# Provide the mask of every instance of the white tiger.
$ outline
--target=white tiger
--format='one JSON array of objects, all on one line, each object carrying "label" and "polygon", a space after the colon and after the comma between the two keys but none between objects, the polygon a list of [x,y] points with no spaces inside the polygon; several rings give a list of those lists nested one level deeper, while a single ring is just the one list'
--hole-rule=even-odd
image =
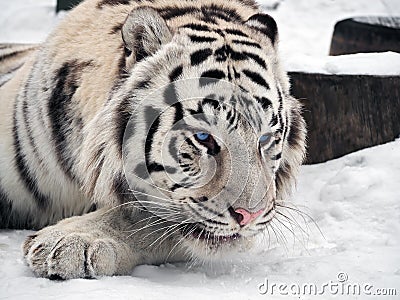
[{"label": "white tiger", "polygon": [[305,152],[305,126],[298,101],[290,96],[288,77],[281,67],[277,51],[278,35],[276,23],[269,15],[263,14],[252,0],[215,1],[117,0],[86,0],[67,15],[42,45],[3,45],[0,50],[0,227],[42,229],[26,240],[23,248],[26,259],[35,274],[53,279],[128,274],[137,264],[184,260],[192,258],[217,259],[228,252],[249,247],[256,235],[266,229],[280,205],[290,194],[293,182]]}]

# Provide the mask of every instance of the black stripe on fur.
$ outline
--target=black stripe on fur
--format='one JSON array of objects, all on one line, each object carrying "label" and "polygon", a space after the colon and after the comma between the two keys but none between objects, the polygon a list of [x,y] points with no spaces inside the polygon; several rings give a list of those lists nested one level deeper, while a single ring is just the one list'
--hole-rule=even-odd
[{"label": "black stripe on fur", "polygon": [[301,117],[300,115],[296,113],[292,113],[292,116],[289,131],[288,129],[287,140],[288,144],[292,147],[296,147],[300,144],[301,140]]},{"label": "black stripe on fur", "polygon": [[171,6],[167,6],[158,9],[159,14],[166,20],[182,16],[193,13],[198,12],[198,9],[195,7],[185,7]]},{"label": "black stripe on fur", "polygon": [[32,128],[31,126],[32,118],[29,113],[30,113],[30,110],[28,109],[27,96],[28,87],[26,86],[25,85],[24,97],[22,107],[23,116],[23,120],[25,127],[27,136],[29,140],[29,143],[35,157],[38,162],[38,164],[44,167],[42,159],[40,155],[39,156],[38,148],[35,142],[35,138],[33,136]]},{"label": "black stripe on fur", "polygon": [[174,105],[179,102],[178,96],[174,85],[173,83],[170,83],[165,89],[163,94],[164,100],[165,103],[169,105]]},{"label": "black stripe on fur", "polygon": [[171,83],[169,85],[164,91],[164,99],[165,103],[169,104],[170,106],[175,108],[174,124],[179,121],[183,119],[184,115],[183,108],[182,104],[179,101],[177,92],[175,86],[172,82],[176,81],[183,71],[183,66],[181,65],[177,67],[170,73],[169,78]]},{"label": "black stripe on fur", "polygon": [[74,149],[71,148],[71,144],[80,145],[81,136],[80,129],[77,125],[81,125],[82,120],[72,100],[74,95],[80,84],[80,74],[83,69],[91,65],[92,61],[84,62],[73,61],[64,63],[60,69],[56,72],[55,81],[55,86],[50,97],[48,104],[48,114],[51,124],[52,136],[55,148],[55,152],[59,163],[63,171],[71,181],[76,182],[79,180],[72,170],[74,163],[73,153]]},{"label": "black stripe on fur", "polygon": [[170,81],[171,82],[176,81],[179,76],[181,75],[183,70],[183,66],[181,65],[177,67],[170,73],[169,77]]},{"label": "black stripe on fur", "polygon": [[20,131],[21,129],[19,124],[17,115],[18,113],[18,106],[20,98],[16,100],[16,104],[14,108],[13,125],[14,148],[15,154],[15,162],[16,168],[19,173],[21,181],[23,182],[27,190],[33,197],[37,205],[40,209],[45,210],[49,206],[51,202],[49,198],[40,191],[37,185],[36,178],[34,178],[30,169],[23,150],[23,146],[21,142],[20,135]]},{"label": "black stripe on fur", "polygon": [[276,126],[278,123],[278,116],[276,114],[272,113],[272,115],[269,125],[272,127]]},{"label": "black stripe on fur", "polygon": [[243,20],[236,10],[220,6],[215,4],[205,6],[197,7],[185,6],[187,7],[169,6],[163,7],[158,9],[158,11],[162,17],[168,20],[174,18],[196,13],[204,21],[214,23],[214,18],[222,19],[228,22],[243,21]]},{"label": "black stripe on fur", "polygon": [[190,40],[193,42],[199,43],[208,42],[212,42],[217,41],[217,39],[213,37],[201,36],[193,35],[189,35]]},{"label": "black stripe on fur", "polygon": [[174,124],[180,121],[184,118],[184,112],[182,104],[179,102],[177,102],[173,105],[172,105],[175,109]]},{"label": "black stripe on fur", "polygon": [[259,65],[265,69],[267,69],[267,66],[265,62],[262,58],[257,55],[256,54],[244,51],[243,54],[246,57],[248,57],[252,59],[258,63]]},{"label": "black stripe on fur", "polygon": [[191,54],[190,58],[192,67],[200,64],[206,60],[213,54],[213,50],[209,48],[206,48],[198,50]]},{"label": "black stripe on fur", "polygon": [[251,71],[247,69],[246,69],[242,71],[249,79],[255,83],[264,87],[267,89],[270,89],[270,87],[268,83],[265,80],[259,73]]},{"label": "black stripe on fur", "polygon": [[270,158],[272,160],[277,160],[281,159],[282,155],[282,153],[279,153],[275,155]]},{"label": "black stripe on fur", "polygon": [[270,108],[271,106],[272,108],[272,103],[268,98],[264,97],[259,97],[255,96],[255,100],[256,99],[258,103],[260,103],[263,109],[266,110]]},{"label": "black stripe on fur", "polygon": [[276,185],[276,189],[277,191],[281,191],[283,189],[284,183],[288,181],[290,179],[292,172],[292,168],[289,163],[285,162],[282,164],[281,164],[276,173],[276,180],[275,178]]},{"label": "black stripe on fur", "polygon": [[211,28],[205,25],[201,24],[195,24],[189,23],[191,24],[186,24],[180,27],[184,28],[188,28],[196,31],[203,31],[207,32],[214,31]]},{"label": "black stripe on fur", "polygon": [[0,63],[15,56],[17,56],[24,53],[28,51],[30,51],[33,49],[26,49],[22,50],[19,50],[13,51],[9,53],[5,54],[1,56],[0,57]]},{"label": "black stripe on fur", "polygon": [[13,78],[13,73],[20,69],[24,64],[25,63],[20,63],[20,64],[12,68],[5,73],[4,74],[0,74],[0,87],[1,87],[6,83]]},{"label": "black stripe on fur", "polygon": [[0,229],[40,229],[35,227],[31,216],[26,215],[21,215],[13,208],[12,201],[8,197],[4,190],[1,189],[1,183],[0,186]]},{"label": "black stripe on fur", "polygon": [[28,228],[27,226],[29,222],[25,219],[20,218],[14,210],[13,212],[13,208],[11,200],[7,197],[6,193],[2,190],[0,185],[0,229],[23,229]]},{"label": "black stripe on fur", "polygon": [[248,59],[249,58],[253,60],[259,64],[262,68],[267,69],[267,67],[265,61],[260,57],[256,54],[247,51],[241,52],[233,50],[229,45],[224,45],[215,51],[216,60],[219,61],[226,61],[229,57],[231,60],[238,61],[243,61]]},{"label": "black stripe on fur", "polygon": [[[118,105],[115,112],[114,123],[115,136],[116,140],[119,150],[119,154],[122,155],[122,149],[124,136],[126,128],[131,117],[133,109],[131,105],[134,100],[131,94],[127,95]],[[133,89],[145,89],[149,88],[152,80],[148,78],[136,83]],[[129,129],[134,129],[133,127]]]},{"label": "black stripe on fur", "polygon": [[179,150],[177,148],[177,137],[172,137],[169,142],[168,147],[168,149],[169,153],[173,159],[177,162],[179,162],[179,156],[178,158]]},{"label": "black stripe on fur", "polygon": [[238,14],[236,10],[227,8],[228,7],[222,7],[215,4],[211,4],[210,6],[203,6],[201,7],[201,11],[203,16],[208,18],[212,17],[217,18],[224,20],[228,22],[233,22],[238,21],[236,22],[241,22],[243,21],[242,17]]},{"label": "black stripe on fur", "polygon": [[119,154],[121,155],[120,158],[122,157],[122,149],[125,131],[132,114],[131,111],[131,101],[132,103],[131,95],[125,97],[119,104],[116,109],[114,120],[114,124],[115,136],[117,144],[119,148]]},{"label": "black stripe on fur", "polygon": [[0,187],[0,228],[3,229],[9,228],[13,226],[14,220],[14,216],[12,216],[12,206],[11,202],[8,198],[5,193],[1,188],[1,185]]},{"label": "black stripe on fur", "polygon": [[200,87],[206,86],[208,84],[214,83],[217,81],[215,80],[210,80],[210,78],[219,80],[223,79],[227,78],[226,77],[225,73],[221,70],[215,69],[211,69],[213,70],[209,70],[202,73],[201,76],[199,83],[200,83]]},{"label": "black stripe on fur", "polygon": [[[147,133],[145,143],[145,155],[146,167],[150,168],[152,163],[151,160],[151,154],[153,146],[154,138],[155,135],[159,128],[160,122],[160,111],[148,105],[145,109],[145,119],[147,126]],[[156,167],[154,165],[154,169],[152,166],[153,172]]]},{"label": "black stripe on fur", "polygon": [[242,31],[238,29],[226,29],[225,32],[229,34],[236,35],[244,37],[248,37],[246,38],[250,37],[245,33]]},{"label": "black stripe on fur", "polygon": [[201,152],[199,148],[192,142],[190,138],[188,138],[184,141],[187,142],[193,149],[195,154],[197,155],[201,154]]},{"label": "black stripe on fur", "polygon": [[263,48],[258,44],[253,42],[240,40],[235,39],[231,41],[233,42],[231,43],[238,44],[254,47],[259,49]]}]

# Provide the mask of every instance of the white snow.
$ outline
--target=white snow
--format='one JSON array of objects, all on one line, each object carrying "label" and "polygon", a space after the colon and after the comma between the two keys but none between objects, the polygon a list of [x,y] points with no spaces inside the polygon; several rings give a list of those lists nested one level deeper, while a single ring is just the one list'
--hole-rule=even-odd
[{"label": "white snow", "polygon": [[[280,0],[281,4],[277,11],[267,10],[267,12],[273,16],[277,23],[280,34],[281,50],[286,54],[294,55],[300,53],[311,55],[328,55],[330,47],[330,43],[335,23],[340,20],[357,16],[400,16],[400,2],[397,0],[370,0],[372,1],[358,0],[349,1],[347,0]],[[261,0],[260,3],[265,3],[270,7],[271,0]]]},{"label": "white snow", "polygon": [[340,57],[328,57],[334,26],[337,21],[356,16],[400,16],[400,0],[359,0],[353,1],[343,0],[263,0],[259,3],[264,4],[266,8],[271,7],[273,2],[281,2],[277,11],[265,9],[277,21],[280,37],[280,45],[281,55],[284,59],[285,68],[289,71],[297,71],[330,74],[358,74],[381,75],[399,75],[400,56],[392,53],[370,54],[365,56],[353,55]]},{"label": "white snow", "polygon": [[4,0],[0,0],[0,43],[14,42],[31,43],[43,42],[52,29],[57,23],[57,16],[55,10],[56,0],[14,0],[10,1]]},{"label": "white snow", "polygon": [[332,56],[311,56],[303,54],[299,54],[291,57],[285,60],[288,70],[296,72],[318,73],[325,74],[368,75],[374,75],[387,76],[392,75],[396,76],[400,75],[400,53],[394,52],[385,52],[383,53],[360,53],[348,55]]},{"label": "white snow", "polygon": [[[35,277],[23,262],[21,244],[30,231],[10,231],[0,230],[0,299],[222,299],[263,299],[280,298],[276,286],[272,297],[270,285],[284,283],[293,289],[286,289],[291,299],[317,299],[317,296],[299,295],[293,296],[291,292],[298,285],[315,284],[321,292],[324,283],[337,283],[339,272],[345,272],[349,279],[343,283],[359,284],[362,289],[367,284],[373,287],[369,290],[374,293],[377,288],[395,288],[400,296],[400,195],[398,191],[400,180],[400,139],[390,143],[367,149],[322,164],[303,166],[299,178],[298,189],[290,205],[307,213],[304,219],[292,209],[284,212],[295,217],[299,225],[293,229],[286,223],[289,230],[275,220],[275,232],[269,230],[257,249],[219,265],[193,266],[185,264],[170,264],[159,266],[140,266],[133,271],[131,276],[101,278],[97,280],[72,280],[64,282],[55,282]],[[400,15],[400,1],[396,0],[282,0],[277,11],[268,11],[277,21],[280,29],[283,57],[289,69],[333,74],[344,73],[370,73],[373,68],[380,74],[399,74],[399,54],[393,53],[375,54],[362,54],[332,58],[326,57],[334,24],[339,19],[357,15]],[[42,42],[58,19],[54,13],[55,0],[0,0],[0,42]],[[362,293],[359,297],[338,295],[337,299],[396,299],[389,296],[366,296]],[[268,280],[269,290],[264,296],[258,292],[258,285]],[[318,299],[332,298],[331,294],[327,290]],[[265,0],[265,7],[272,6],[277,1]]]}]

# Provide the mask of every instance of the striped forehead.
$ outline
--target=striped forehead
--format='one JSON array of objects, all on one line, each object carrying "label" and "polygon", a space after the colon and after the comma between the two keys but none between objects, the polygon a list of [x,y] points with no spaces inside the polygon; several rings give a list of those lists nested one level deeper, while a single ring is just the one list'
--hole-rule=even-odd
[{"label": "striped forehead", "polygon": [[[191,42],[191,46],[187,48],[189,52],[190,63],[185,65],[186,77],[195,76],[199,76],[199,86],[207,88],[208,83],[210,92],[217,99],[218,89],[214,85],[215,80],[227,81],[233,84],[240,92],[228,97],[219,97],[219,101],[229,102],[229,107],[239,112],[242,117],[251,122],[253,127],[261,130],[260,125],[265,117],[265,113],[269,113],[271,120],[274,115],[274,107],[276,111],[281,106],[279,98],[280,92],[274,77],[269,70],[267,60],[268,58],[260,43],[251,38],[247,33],[239,28],[214,29],[206,25],[187,24],[183,26],[184,29]],[[231,116],[234,114],[230,113],[227,115]]]},{"label": "striped forehead", "polygon": [[190,45],[187,47],[189,62],[185,67],[187,75],[196,76],[200,77],[200,85],[208,81],[201,78],[212,78],[220,80],[226,80],[236,85],[241,89],[253,95],[256,101],[260,103],[264,109],[268,109],[273,105],[279,105],[277,102],[279,92],[271,69],[273,66],[268,60],[274,59],[274,54],[269,52],[261,44],[250,37],[245,31],[238,28],[228,28],[222,29],[212,28],[206,25],[192,24],[183,25],[184,30],[190,41]]},{"label": "striped forehead", "polygon": [[[205,112],[205,116],[209,116],[208,124],[217,123],[219,120],[226,124],[229,130],[235,130],[239,127],[251,127],[253,130],[261,132],[265,120],[266,122],[265,112],[250,95],[239,91],[229,95],[220,95],[214,93],[207,96],[200,101],[198,107],[201,107],[201,112]],[[190,109],[187,109],[188,112],[195,115],[199,113],[199,111],[194,111]]]},{"label": "striped forehead", "polygon": [[[212,56],[216,62],[225,62],[229,60],[233,64],[241,62],[249,62],[256,65],[263,70],[266,71],[268,67],[263,54],[266,50],[261,45],[242,30],[237,28],[227,28],[223,29],[217,28],[212,28],[206,25],[194,24],[188,24],[181,27],[181,28],[187,36],[191,45],[190,49],[197,48],[199,49],[190,53],[190,62],[192,66],[199,65]],[[230,80],[240,75],[233,70],[225,75]],[[256,83],[261,84],[267,87],[266,82],[259,81]]]},{"label": "striped forehead", "polygon": [[[181,26],[175,41],[179,46],[171,45],[170,49],[180,54],[171,55],[169,51],[165,51],[165,58],[161,55],[155,57],[155,63],[143,65],[150,68],[146,74],[156,74],[158,69],[164,69],[163,74],[156,75],[136,83],[136,87],[145,90],[150,93],[159,87],[159,83],[165,84],[165,79],[169,82],[162,93],[159,102],[154,99],[151,101],[162,110],[165,105],[173,107],[176,111],[174,117],[175,121],[182,119],[186,114],[201,111],[199,105],[188,107],[182,100],[193,98],[214,99],[228,104],[224,110],[231,118],[234,113],[228,111],[231,109],[235,110],[258,130],[262,131],[267,126],[272,127],[276,125],[283,107],[281,89],[276,81],[272,71],[274,54],[269,52],[258,42],[250,37],[248,33],[238,27],[232,28],[213,28],[208,25],[198,24],[189,24]],[[217,86],[216,82],[227,82],[239,91],[234,96],[221,93],[224,89]],[[195,83],[189,80],[197,79]]]}]

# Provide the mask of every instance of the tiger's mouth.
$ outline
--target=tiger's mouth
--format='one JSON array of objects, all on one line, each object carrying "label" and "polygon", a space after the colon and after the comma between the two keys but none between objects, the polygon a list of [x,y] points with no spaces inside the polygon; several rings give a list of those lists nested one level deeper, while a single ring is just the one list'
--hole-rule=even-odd
[{"label": "tiger's mouth", "polygon": [[206,230],[206,228],[200,223],[191,223],[185,225],[181,227],[181,232],[184,237],[188,239],[193,239],[211,244],[217,245],[234,242],[240,240],[242,236],[238,233],[234,233],[229,235],[219,235],[210,231]]}]

